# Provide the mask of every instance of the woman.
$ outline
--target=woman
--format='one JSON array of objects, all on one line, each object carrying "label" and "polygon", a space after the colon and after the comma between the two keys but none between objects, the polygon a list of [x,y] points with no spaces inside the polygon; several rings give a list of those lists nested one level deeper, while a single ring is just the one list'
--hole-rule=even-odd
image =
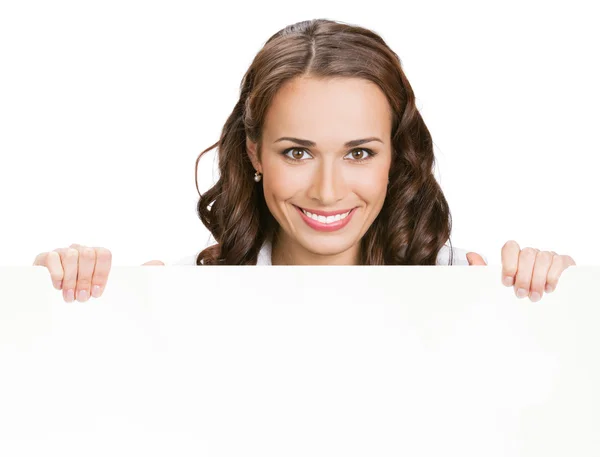
[{"label": "woman", "polygon": [[[218,265],[487,265],[481,255],[446,246],[450,242],[451,218],[448,204],[433,174],[434,158],[432,138],[416,107],[413,91],[401,68],[399,58],[376,33],[363,28],[327,20],[312,20],[290,25],[272,36],[255,58],[242,80],[239,99],[223,128],[220,140],[197,157],[218,146],[220,177],[216,184],[199,198],[198,215],[218,243],[183,261],[177,264]],[[504,285],[513,286],[518,297],[529,296],[533,302],[555,288],[562,271],[575,263],[571,257],[531,248],[521,249],[515,241],[508,241],[502,249]],[[71,245],[71,252],[66,248],[40,254],[34,264],[48,266],[56,287],[81,292],[85,302],[93,285],[100,286],[95,296],[101,296],[110,267],[110,251],[100,248],[86,250],[82,245]],[[165,265],[158,260],[143,265]]]}]

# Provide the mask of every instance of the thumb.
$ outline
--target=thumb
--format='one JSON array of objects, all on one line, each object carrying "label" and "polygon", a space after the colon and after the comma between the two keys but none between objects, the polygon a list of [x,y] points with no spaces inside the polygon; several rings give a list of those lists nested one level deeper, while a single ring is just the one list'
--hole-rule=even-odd
[{"label": "thumb", "polygon": [[485,261],[479,254],[472,252],[468,252],[466,256],[470,266],[472,266],[483,265],[483,266],[487,265]]}]

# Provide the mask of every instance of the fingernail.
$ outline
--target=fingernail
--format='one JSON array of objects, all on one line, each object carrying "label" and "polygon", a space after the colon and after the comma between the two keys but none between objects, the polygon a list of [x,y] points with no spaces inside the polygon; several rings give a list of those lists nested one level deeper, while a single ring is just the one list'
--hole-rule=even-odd
[{"label": "fingernail", "polygon": [[523,298],[528,295],[528,294],[527,290],[520,288],[519,288],[517,292],[517,297],[519,298]]},{"label": "fingernail", "polygon": [[530,297],[530,299],[532,302],[536,302],[540,300],[541,298],[540,294],[536,293],[538,292],[533,292]]},{"label": "fingernail", "polygon": [[100,286],[96,285],[94,285],[92,289],[92,296],[96,298],[98,298],[100,295]]},{"label": "fingernail", "polygon": [[69,289],[67,292],[66,297],[66,301],[69,302],[69,303],[74,301],[74,291],[73,289]]},{"label": "fingernail", "polygon": [[545,287],[546,294],[547,293],[551,293],[554,289],[552,285],[548,284]]},{"label": "fingernail", "polygon": [[80,290],[78,294],[78,301],[80,302],[84,302],[88,299],[88,295],[86,290]]},{"label": "fingernail", "polygon": [[513,278],[510,276],[505,276],[503,279],[503,284],[508,287],[513,285]]}]

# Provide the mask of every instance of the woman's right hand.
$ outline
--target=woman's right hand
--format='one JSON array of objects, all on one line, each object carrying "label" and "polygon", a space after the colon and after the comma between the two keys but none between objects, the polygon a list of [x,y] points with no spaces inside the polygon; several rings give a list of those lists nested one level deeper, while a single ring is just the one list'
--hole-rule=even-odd
[{"label": "woman's right hand", "polygon": [[108,249],[100,247],[92,248],[73,243],[69,248],[58,248],[53,251],[40,253],[36,258],[33,265],[48,267],[55,290],[63,290],[63,297],[66,302],[73,302],[75,298],[81,302],[87,301],[91,295],[96,298],[101,296],[105,288],[111,267],[112,255]]}]

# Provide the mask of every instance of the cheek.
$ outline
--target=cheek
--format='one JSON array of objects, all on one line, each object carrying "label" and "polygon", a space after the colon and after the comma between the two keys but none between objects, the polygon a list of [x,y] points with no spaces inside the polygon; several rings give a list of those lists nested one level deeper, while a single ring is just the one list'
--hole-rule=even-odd
[{"label": "cheek", "polygon": [[266,200],[278,204],[291,198],[303,190],[306,186],[307,181],[305,176],[293,167],[278,166],[274,164],[264,166],[263,186]]},{"label": "cheek", "polygon": [[353,176],[349,185],[353,192],[359,196],[363,200],[369,204],[373,205],[382,206],[386,196],[389,170],[384,167],[374,167],[367,170],[361,170],[362,172]]}]

